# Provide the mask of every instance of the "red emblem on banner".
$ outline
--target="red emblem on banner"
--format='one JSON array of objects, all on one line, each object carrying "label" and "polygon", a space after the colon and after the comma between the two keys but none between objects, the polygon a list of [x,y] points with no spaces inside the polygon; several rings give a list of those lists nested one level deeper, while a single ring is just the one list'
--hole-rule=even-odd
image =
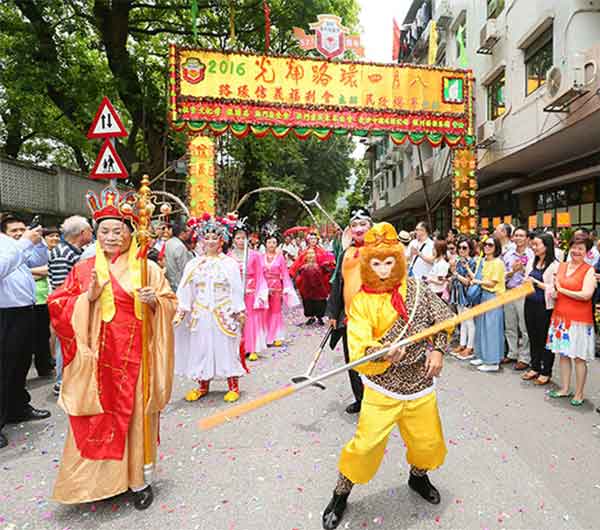
[{"label": "red emblem on banner", "polygon": [[182,72],[183,78],[187,81],[192,84],[196,84],[200,82],[204,79],[206,67],[198,58],[190,57],[183,63],[182,68]]},{"label": "red emblem on banner", "polygon": [[341,18],[337,16],[328,14],[322,14],[317,16],[318,22],[310,24],[310,29],[314,29],[316,33],[307,35],[301,28],[293,27],[294,37],[298,40],[300,47],[306,50],[316,49],[321,54],[328,59],[332,59],[343,55],[346,50],[351,50],[360,56],[364,56],[364,50],[361,45],[359,35],[350,35],[348,28],[341,25]]}]

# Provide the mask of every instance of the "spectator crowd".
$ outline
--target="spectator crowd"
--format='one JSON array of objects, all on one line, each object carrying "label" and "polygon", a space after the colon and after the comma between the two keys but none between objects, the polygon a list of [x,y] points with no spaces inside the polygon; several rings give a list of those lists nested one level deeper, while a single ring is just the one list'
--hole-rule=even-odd
[{"label": "spectator crowd", "polygon": [[447,234],[431,233],[426,223],[419,223],[413,233],[399,232],[399,238],[405,245],[410,274],[429,284],[434,292],[460,313],[531,280],[535,291],[528,296],[463,323],[457,331],[456,346],[450,353],[456,358],[470,364],[483,373],[497,372],[503,367],[512,366],[512,370],[521,374],[521,378],[537,386],[545,386],[551,382],[555,363],[555,356],[559,358],[558,388],[547,393],[553,399],[567,399],[574,408],[583,405],[589,363],[600,355],[596,350],[596,303],[600,298],[597,282],[600,278],[600,253],[595,235],[585,228],[576,229],[563,249],[554,233],[549,230],[531,232],[524,228],[501,223],[493,233],[467,237],[452,229]]}]

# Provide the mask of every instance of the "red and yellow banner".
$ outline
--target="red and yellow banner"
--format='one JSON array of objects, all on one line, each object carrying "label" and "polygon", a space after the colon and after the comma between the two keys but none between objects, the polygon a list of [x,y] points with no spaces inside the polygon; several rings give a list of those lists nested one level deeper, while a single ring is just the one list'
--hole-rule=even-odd
[{"label": "red and yellow banner", "polygon": [[199,216],[206,212],[214,216],[216,199],[215,186],[215,147],[213,138],[202,136],[196,136],[190,142],[188,146],[190,159],[189,166],[189,196],[190,214],[195,217]]},{"label": "red and yellow banner", "polygon": [[476,164],[476,157],[474,149],[460,149],[455,152],[454,163],[453,190],[453,211],[454,227],[458,229],[460,233],[467,234],[475,234],[477,227],[478,208],[476,190],[477,192],[477,182],[475,174]]},{"label": "red and yellow banner", "polygon": [[176,47],[172,45],[170,51],[170,121],[203,121],[241,124],[362,130],[378,130],[453,134],[462,136],[470,134],[470,72],[425,66],[350,62],[333,62],[321,59],[220,52]]}]

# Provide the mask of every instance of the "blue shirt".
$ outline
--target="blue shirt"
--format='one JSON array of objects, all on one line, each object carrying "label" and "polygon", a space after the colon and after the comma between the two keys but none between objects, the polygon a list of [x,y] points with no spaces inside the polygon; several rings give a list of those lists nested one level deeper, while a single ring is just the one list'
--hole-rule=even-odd
[{"label": "blue shirt", "polygon": [[32,305],[36,303],[35,284],[30,268],[42,266],[48,263],[48,254],[47,247],[42,243],[35,246],[29,239],[14,240],[4,234],[0,234],[0,308],[22,307]]}]

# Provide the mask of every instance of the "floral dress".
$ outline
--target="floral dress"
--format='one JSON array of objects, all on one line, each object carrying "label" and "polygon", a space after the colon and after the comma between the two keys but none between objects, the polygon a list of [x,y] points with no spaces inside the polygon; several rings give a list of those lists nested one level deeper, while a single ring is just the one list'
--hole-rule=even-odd
[{"label": "floral dress", "polygon": [[[578,358],[588,361],[594,360],[595,344],[595,338],[592,307],[592,300],[577,300],[559,292],[552,315],[547,342],[547,348],[554,353],[562,355],[573,359]],[[572,274],[566,275],[568,263],[561,263],[558,270],[557,279],[563,288],[572,291],[580,291],[583,287],[585,277],[591,266],[583,262]]]}]

